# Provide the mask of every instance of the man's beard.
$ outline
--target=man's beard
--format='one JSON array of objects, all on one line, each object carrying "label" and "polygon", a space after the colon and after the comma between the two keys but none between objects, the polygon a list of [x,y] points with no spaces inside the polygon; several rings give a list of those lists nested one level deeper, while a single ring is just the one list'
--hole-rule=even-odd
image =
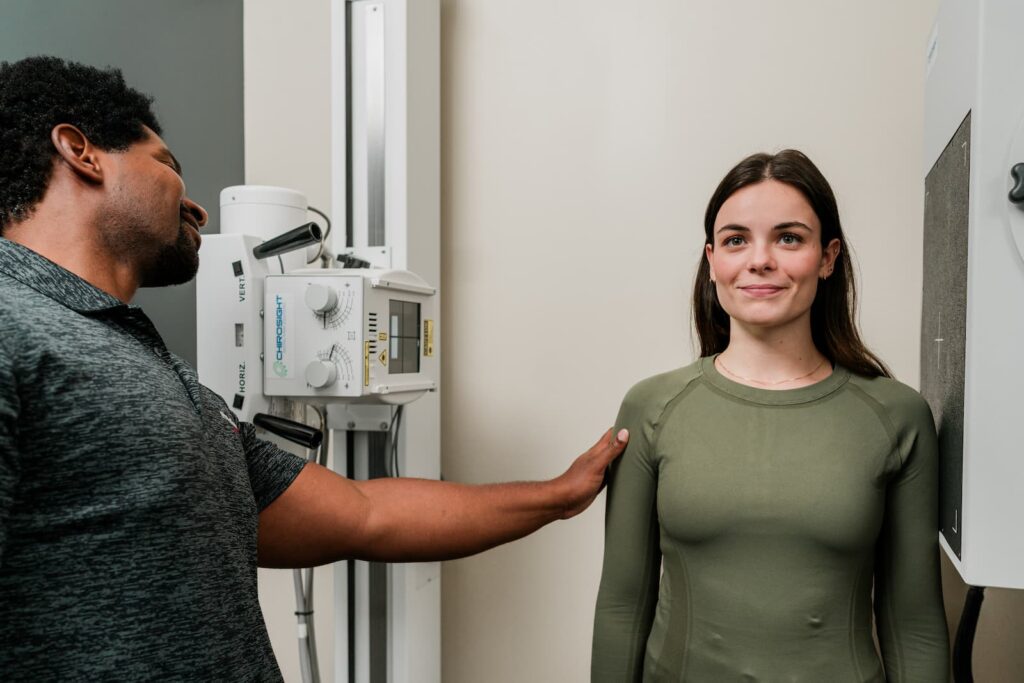
[{"label": "man's beard", "polygon": [[104,214],[105,219],[100,226],[100,238],[105,248],[109,249],[122,262],[134,265],[137,269],[140,287],[156,287],[182,284],[191,280],[197,274],[199,262],[198,249],[184,220],[178,215],[178,232],[173,243],[164,243],[158,234],[159,219],[153,207],[143,202],[127,188],[119,186],[115,190],[111,202],[106,206]]},{"label": "man's beard", "polygon": [[190,235],[184,222],[179,222],[179,229],[175,241],[169,244],[158,242],[150,230],[145,229],[147,222],[138,218],[146,214],[134,203],[128,203],[128,210],[108,210],[107,220],[101,225],[100,236],[105,247],[115,254],[120,261],[135,264],[138,269],[139,287],[156,287],[182,284],[191,280],[197,272],[199,263],[197,247]]},{"label": "man's beard", "polygon": [[144,258],[140,258],[140,287],[156,287],[182,284],[189,281],[196,275],[199,264],[199,257],[195,243],[188,233],[185,226],[181,224],[176,242],[169,245],[151,245]]}]

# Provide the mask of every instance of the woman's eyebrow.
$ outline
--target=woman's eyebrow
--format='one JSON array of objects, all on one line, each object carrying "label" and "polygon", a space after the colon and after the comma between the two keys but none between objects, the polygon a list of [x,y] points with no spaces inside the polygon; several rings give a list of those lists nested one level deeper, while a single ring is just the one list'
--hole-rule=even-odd
[{"label": "woman's eyebrow", "polygon": [[750,229],[744,226],[737,224],[728,224],[719,228],[716,232],[719,233],[726,231],[750,232]]},{"label": "woman's eyebrow", "polygon": [[[798,221],[788,221],[775,225],[772,231],[778,231],[796,228],[801,228],[813,233],[813,231],[809,226],[802,222]],[[716,232],[719,233],[726,231],[747,232],[751,232],[748,227],[738,224],[727,224],[719,228]]]}]

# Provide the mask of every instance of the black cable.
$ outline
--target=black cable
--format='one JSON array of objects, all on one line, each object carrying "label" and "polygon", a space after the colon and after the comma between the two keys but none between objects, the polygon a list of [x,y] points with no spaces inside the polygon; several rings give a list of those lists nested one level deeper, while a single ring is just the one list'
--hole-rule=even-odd
[{"label": "black cable", "polygon": [[326,241],[331,231],[331,222],[329,218],[325,213],[314,207],[308,205],[307,209],[312,212],[316,213],[324,219],[326,223],[326,228],[323,234],[322,240]]},{"label": "black cable", "polygon": [[315,213],[322,217],[326,223],[326,227],[322,234],[319,245],[319,249],[317,255],[312,260],[307,261],[307,265],[315,262],[321,258],[324,252],[324,245],[331,231],[332,224],[328,216],[323,212],[316,208],[311,206],[307,206],[307,210]]},{"label": "black cable", "polygon": [[388,433],[390,460],[390,476],[395,477],[400,477],[398,451],[398,441],[401,428],[404,406],[399,405],[393,415],[389,426]]},{"label": "black cable", "polygon": [[395,438],[394,439],[396,422],[398,415],[397,408],[392,410],[387,432],[385,446],[385,470],[388,477],[396,477],[397,475],[394,465],[394,456],[393,458]]},{"label": "black cable", "polygon": [[972,662],[973,647],[976,630],[984,597],[984,587],[976,586],[970,586],[966,596],[954,643],[953,658],[953,673],[955,683],[973,683]]}]

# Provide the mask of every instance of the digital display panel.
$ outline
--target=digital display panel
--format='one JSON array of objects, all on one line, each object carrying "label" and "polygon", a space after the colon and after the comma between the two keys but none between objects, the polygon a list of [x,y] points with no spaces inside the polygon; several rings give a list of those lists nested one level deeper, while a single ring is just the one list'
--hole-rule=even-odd
[{"label": "digital display panel", "polygon": [[393,299],[389,303],[389,321],[388,325],[389,343],[389,358],[388,362],[389,374],[419,373],[420,369],[420,344],[421,304]]}]

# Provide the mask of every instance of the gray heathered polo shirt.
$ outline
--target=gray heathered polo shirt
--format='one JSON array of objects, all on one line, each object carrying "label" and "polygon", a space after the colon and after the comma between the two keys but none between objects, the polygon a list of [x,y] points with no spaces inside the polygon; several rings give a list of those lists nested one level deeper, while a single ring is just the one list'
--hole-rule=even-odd
[{"label": "gray heathered polo shirt", "polygon": [[303,465],[303,460],[255,437],[252,425],[238,423],[220,398],[199,383],[194,370],[168,351],[142,309],[124,304],[27,248],[0,238],[0,677],[4,680],[281,680],[257,599],[256,556],[257,514],[291,484]]}]

